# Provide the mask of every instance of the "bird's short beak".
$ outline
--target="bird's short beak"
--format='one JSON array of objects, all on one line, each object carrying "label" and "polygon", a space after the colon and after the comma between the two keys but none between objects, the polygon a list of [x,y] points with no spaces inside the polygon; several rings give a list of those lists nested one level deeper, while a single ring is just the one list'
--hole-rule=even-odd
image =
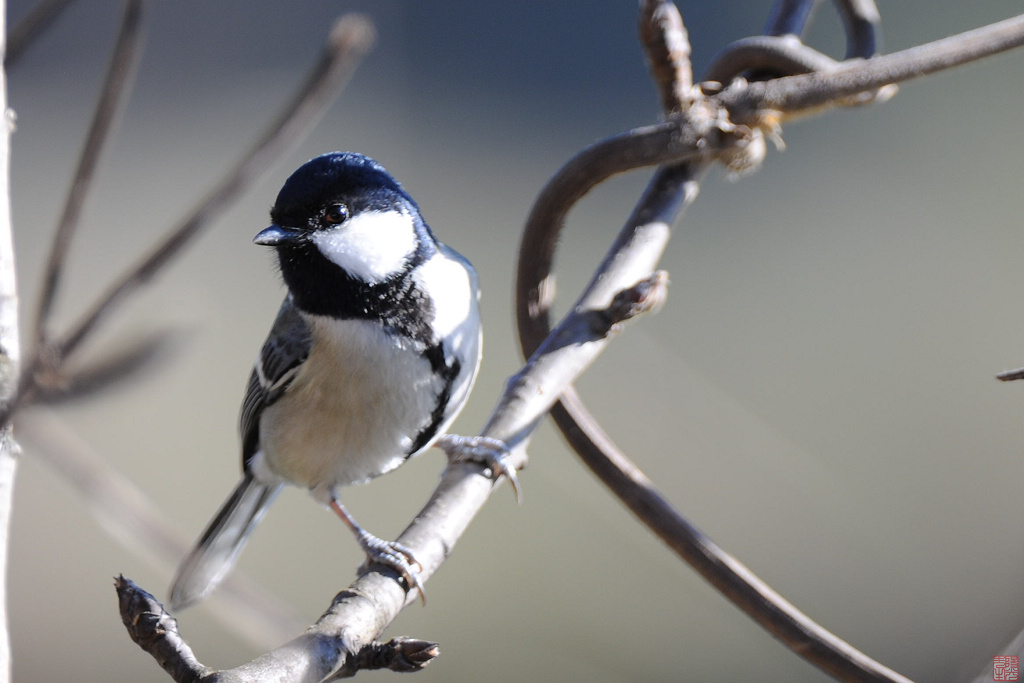
[{"label": "bird's short beak", "polygon": [[253,241],[256,245],[271,246],[279,246],[292,244],[296,244],[301,240],[305,233],[299,229],[284,227],[276,225],[272,225],[256,235]]}]

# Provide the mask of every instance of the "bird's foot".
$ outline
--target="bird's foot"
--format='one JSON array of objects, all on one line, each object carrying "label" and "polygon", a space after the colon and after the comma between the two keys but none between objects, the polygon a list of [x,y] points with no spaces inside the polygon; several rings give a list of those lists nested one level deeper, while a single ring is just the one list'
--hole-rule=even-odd
[{"label": "bird's foot", "polygon": [[329,506],[345,523],[350,528],[367,557],[366,566],[375,563],[391,568],[403,578],[409,590],[415,590],[419,592],[422,604],[426,601],[424,588],[419,576],[423,566],[415,557],[411,549],[397,542],[384,540],[368,532],[359,524],[336,498],[331,498]]},{"label": "bird's foot", "polygon": [[510,464],[510,452],[508,446],[501,440],[480,436],[471,437],[445,434],[435,444],[445,452],[450,463],[461,462],[474,462],[482,465],[490,469],[495,480],[504,475],[508,480],[518,503],[522,502],[521,486],[517,476],[515,467]]},{"label": "bird's foot", "polygon": [[387,541],[360,529],[356,534],[357,540],[367,556],[366,565],[376,563],[391,568],[401,575],[409,589],[418,591],[423,605],[426,601],[424,587],[419,577],[419,573],[422,569],[422,565],[415,557],[411,549],[395,541]]}]

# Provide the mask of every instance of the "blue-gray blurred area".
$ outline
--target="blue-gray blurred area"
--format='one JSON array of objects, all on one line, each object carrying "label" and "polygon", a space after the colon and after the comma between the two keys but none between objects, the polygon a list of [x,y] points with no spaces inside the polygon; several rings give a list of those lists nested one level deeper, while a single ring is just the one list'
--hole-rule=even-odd
[{"label": "blue-gray blurred area", "polygon": [[[714,171],[677,231],[663,263],[673,282],[665,309],[628,327],[578,385],[608,431],[688,517],[796,605],[853,645],[917,681],[964,681],[992,665],[990,657],[1024,625],[1024,385],[997,383],[995,373],[1024,363],[1024,212],[1021,91],[1024,51],[907,84],[885,105],[829,113],[786,126],[784,152],[771,151],[762,171],[733,183]],[[378,158],[407,186],[437,233],[476,263],[484,287],[486,350],[481,380],[456,430],[479,430],[507,377],[520,363],[511,320],[511,287],[520,229],[538,189],[573,152],[603,136],[657,120],[658,105],[635,35],[636,2],[162,1],[147,6],[145,50],[136,85],[87,204],[58,306],[57,327],[67,324],[204,194],[281,107],[304,77],[336,16],[355,9],[370,14],[380,34],[376,47],[319,126],[94,340],[87,351],[96,355],[157,329],[181,339],[174,356],[137,381],[57,413],[82,439],[137,483],[184,537],[194,538],[235,482],[240,462],[235,428],[244,382],[284,291],[268,251],[251,244],[284,177],[304,160],[324,151],[350,148]],[[665,549],[592,477],[545,424],[533,442],[522,507],[502,488],[427,587],[428,604],[411,606],[388,631],[438,641],[444,653],[417,681],[820,681],[828,678],[779,645]],[[78,494],[28,447],[18,475],[10,579],[15,681],[163,681],[165,674],[128,639],[120,623],[111,577],[122,572],[163,599],[173,566],[153,566],[121,548],[87,513]],[[13,208],[24,321],[30,320],[43,261],[111,50],[122,4],[104,0],[76,3],[9,73],[9,96],[18,121],[13,141]],[[346,529],[299,490],[282,496],[253,537],[239,567],[313,621],[352,577],[362,557]],[[574,210],[558,261],[563,311],[628,214],[647,176],[636,173],[603,186]],[[881,3],[888,52],[1010,17],[1021,5],[1010,0],[889,0]],[[431,452],[385,478],[342,492],[347,505],[369,530],[393,538],[425,501],[443,466],[443,455]],[[682,2],[698,73],[727,42],[761,31],[768,1]],[[204,604],[178,616],[201,661],[218,668],[242,664],[260,651],[230,633]],[[808,40],[836,56],[843,51],[832,7],[823,5]],[[26,413],[25,441],[49,422]],[[17,0],[8,9],[12,25],[30,8]]]}]

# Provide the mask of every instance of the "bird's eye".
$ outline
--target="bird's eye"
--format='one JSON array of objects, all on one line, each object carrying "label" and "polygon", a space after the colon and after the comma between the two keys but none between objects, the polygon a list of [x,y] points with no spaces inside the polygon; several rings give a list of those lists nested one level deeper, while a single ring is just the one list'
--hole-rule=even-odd
[{"label": "bird's eye", "polygon": [[327,223],[335,225],[342,223],[348,218],[348,208],[343,204],[337,203],[327,207],[324,214],[324,218]]}]

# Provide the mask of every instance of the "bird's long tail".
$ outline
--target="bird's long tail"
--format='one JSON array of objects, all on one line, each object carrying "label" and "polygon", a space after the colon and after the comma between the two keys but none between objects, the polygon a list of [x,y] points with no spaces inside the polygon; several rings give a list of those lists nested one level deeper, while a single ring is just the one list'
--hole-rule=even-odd
[{"label": "bird's long tail", "polygon": [[172,611],[180,610],[205,598],[225,577],[233,567],[250,534],[260,520],[280,489],[280,485],[267,485],[255,481],[251,474],[246,473],[190,552],[180,564],[171,587],[169,605]]}]

